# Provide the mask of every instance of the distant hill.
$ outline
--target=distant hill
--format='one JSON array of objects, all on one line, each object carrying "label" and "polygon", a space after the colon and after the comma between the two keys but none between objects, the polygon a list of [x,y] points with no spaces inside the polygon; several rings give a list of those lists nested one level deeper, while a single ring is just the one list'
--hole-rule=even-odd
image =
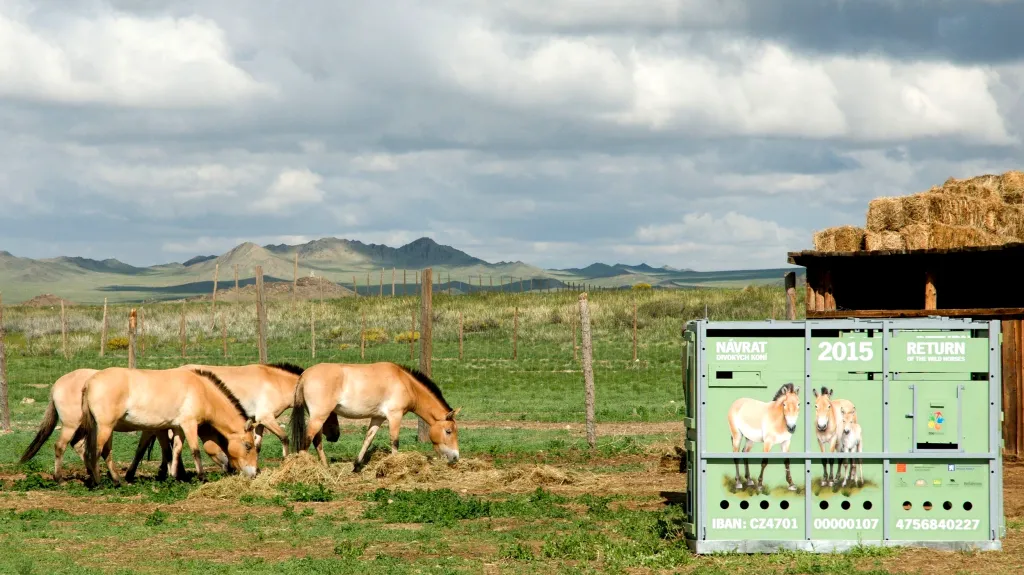
[{"label": "distant hill", "polygon": [[254,283],[255,266],[262,266],[265,282],[292,281],[298,261],[298,277],[316,276],[362,294],[378,294],[382,288],[389,295],[393,276],[398,294],[414,293],[418,270],[431,267],[441,290],[462,293],[484,289],[515,289],[537,289],[556,289],[572,283],[611,289],[629,287],[641,281],[666,290],[721,286],[740,287],[753,284],[782,283],[783,272],[796,270],[802,276],[802,268],[783,268],[706,272],[662,266],[595,263],[583,268],[544,269],[519,261],[488,262],[455,248],[424,237],[399,247],[328,237],[297,245],[279,244],[262,246],[247,241],[220,255],[198,255],[180,263],[175,262],[138,268],[114,259],[97,260],[79,257],[61,257],[38,260],[18,257],[0,250],[0,287],[5,304],[19,303],[46,293],[84,304],[102,302],[105,297],[116,302],[192,298],[211,291],[216,273],[219,290],[233,288],[236,268],[241,288]]}]

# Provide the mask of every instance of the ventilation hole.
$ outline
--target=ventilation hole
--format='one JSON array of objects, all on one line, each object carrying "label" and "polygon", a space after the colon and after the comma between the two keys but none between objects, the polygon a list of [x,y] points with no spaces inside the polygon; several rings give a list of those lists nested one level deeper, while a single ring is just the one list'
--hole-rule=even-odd
[{"label": "ventilation hole", "polygon": [[729,505],[729,502],[726,500],[722,500],[720,503],[721,510],[722,509],[728,509]]},{"label": "ventilation hole", "polygon": [[784,500],[780,502],[780,508],[784,510],[788,509],[790,505],[788,501]]},{"label": "ventilation hole", "polygon": [[903,509],[905,510],[909,510],[912,508],[912,504],[908,501],[904,501],[906,502],[903,502]]},{"label": "ventilation hole", "polygon": [[948,511],[952,509],[952,505],[951,502],[947,501],[943,503],[943,509]]},{"label": "ventilation hole", "polygon": [[923,503],[923,508],[925,511],[929,511],[932,509],[932,505],[930,501],[927,501]]},{"label": "ventilation hole", "polygon": [[963,505],[964,510],[969,511],[973,508],[973,507],[972,503],[968,501],[969,502],[965,502]]},{"label": "ventilation hole", "polygon": [[865,501],[863,504],[863,508],[866,510],[870,510],[872,507],[872,503],[869,501]]},{"label": "ventilation hole", "polygon": [[828,509],[828,502],[823,500],[824,501],[821,501],[819,505],[820,509],[824,510]]},{"label": "ventilation hole", "polygon": [[843,510],[847,510],[849,509],[851,505],[849,501],[845,500],[844,500],[841,505],[841,506]]},{"label": "ventilation hole", "polygon": [[766,500],[762,500],[760,503],[761,510],[762,509],[768,509],[769,507],[769,502]]},{"label": "ventilation hole", "polygon": [[740,502],[740,508],[745,510],[748,509],[749,505],[749,502],[745,500]]}]

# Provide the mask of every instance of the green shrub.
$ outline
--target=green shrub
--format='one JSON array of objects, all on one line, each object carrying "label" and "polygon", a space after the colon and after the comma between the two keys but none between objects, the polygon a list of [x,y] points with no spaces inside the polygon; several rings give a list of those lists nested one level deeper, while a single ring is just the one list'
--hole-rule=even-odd
[{"label": "green shrub", "polygon": [[128,349],[129,345],[129,341],[127,337],[114,337],[108,339],[106,343],[106,349],[109,350],[115,351]]}]

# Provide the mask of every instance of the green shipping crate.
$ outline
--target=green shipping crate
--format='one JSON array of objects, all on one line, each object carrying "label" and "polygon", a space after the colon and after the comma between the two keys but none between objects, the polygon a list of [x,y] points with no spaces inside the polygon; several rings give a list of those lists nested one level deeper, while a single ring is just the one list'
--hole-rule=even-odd
[{"label": "green shipping crate", "polygon": [[1005,533],[1002,495],[1000,322],[931,318],[909,319],[732,322],[692,321],[684,330],[684,394],[687,413],[685,526],[689,545],[697,553],[732,551],[752,553],[791,549],[826,552],[864,546],[922,546],[943,549],[999,550]]}]

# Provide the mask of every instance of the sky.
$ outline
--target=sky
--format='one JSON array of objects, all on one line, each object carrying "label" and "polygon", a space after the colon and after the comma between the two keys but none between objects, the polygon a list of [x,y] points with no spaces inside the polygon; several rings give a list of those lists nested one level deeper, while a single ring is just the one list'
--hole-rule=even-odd
[{"label": "sky", "polygon": [[929,0],[554,0],[200,1],[90,0],[38,2],[0,0],[0,248],[24,257],[80,256],[149,265],[226,251],[241,242],[293,244],[330,236],[398,246],[425,235],[489,261],[518,260],[549,268],[616,262],[708,270],[786,267],[786,252],[812,248],[812,232],[832,225],[864,225],[867,203],[874,197],[918,193],[948,179],[1024,168],[1024,43],[1022,2]]}]

